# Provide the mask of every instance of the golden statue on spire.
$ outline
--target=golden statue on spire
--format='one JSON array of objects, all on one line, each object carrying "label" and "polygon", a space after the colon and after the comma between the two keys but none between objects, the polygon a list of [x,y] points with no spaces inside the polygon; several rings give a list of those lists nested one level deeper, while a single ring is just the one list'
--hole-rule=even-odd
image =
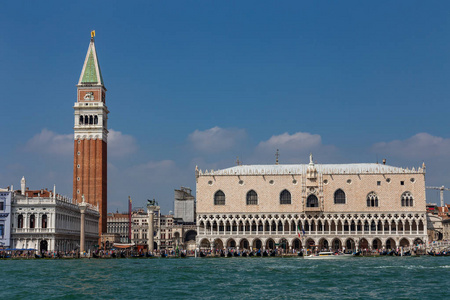
[{"label": "golden statue on spire", "polygon": [[92,30],[91,33],[91,38],[94,38],[95,36],[95,30]]}]

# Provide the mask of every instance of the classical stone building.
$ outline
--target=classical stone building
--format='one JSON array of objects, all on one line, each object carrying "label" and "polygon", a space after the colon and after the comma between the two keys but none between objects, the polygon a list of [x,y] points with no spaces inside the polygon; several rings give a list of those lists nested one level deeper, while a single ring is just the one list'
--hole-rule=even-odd
[{"label": "classical stone building", "polygon": [[143,208],[137,208],[132,211],[131,217],[131,243],[135,244],[140,249],[147,249],[148,231],[148,216],[147,212],[145,212]]},{"label": "classical stone building", "polygon": [[447,218],[442,221],[443,227],[443,239],[446,241],[450,241],[450,218]]},{"label": "classical stone building", "polygon": [[131,240],[128,235],[129,235],[129,215],[125,213],[109,213],[107,217],[107,233],[110,234],[118,234],[120,239],[116,242],[124,243],[128,243],[132,241]]},{"label": "classical stone building", "polygon": [[0,189],[0,249],[5,247],[5,249],[10,247],[10,231],[11,227],[10,222],[11,224],[11,196],[12,192],[8,189]]},{"label": "classical stone building", "polygon": [[196,168],[197,194],[197,247],[203,249],[237,248],[242,249],[272,249],[277,248],[287,250],[315,247],[322,249],[373,249],[392,248],[426,242],[427,238],[427,228],[425,186],[425,165],[416,169],[408,169],[373,163],[359,164],[317,164],[313,162],[311,154],[309,165],[240,165],[226,169],[214,171],[202,171]]},{"label": "classical stone building", "polygon": [[444,220],[450,219],[449,208],[450,205],[440,206],[436,204],[427,204],[427,220],[428,238],[429,242],[434,241],[438,241],[445,240],[445,233]]},{"label": "classical stone building", "polygon": [[77,87],[77,101],[74,105],[74,151],[73,186],[73,199],[80,202],[83,195],[86,202],[96,207],[99,206],[100,216],[99,227],[98,231],[99,235],[107,232],[107,146],[108,128],[107,130],[108,111],[105,100],[106,92],[100,68],[94,41],[94,36],[92,35]]},{"label": "classical stone building", "polygon": [[[40,251],[70,251],[79,249],[80,245],[80,232],[81,216],[80,209],[76,201],[57,194],[54,187],[53,192],[46,189],[36,190],[30,190],[25,187],[25,179],[22,177],[21,190],[13,191],[11,202],[11,247],[18,249],[34,249]],[[89,204],[85,214],[85,250],[94,250],[98,240],[98,233],[99,213],[98,208]]]}]

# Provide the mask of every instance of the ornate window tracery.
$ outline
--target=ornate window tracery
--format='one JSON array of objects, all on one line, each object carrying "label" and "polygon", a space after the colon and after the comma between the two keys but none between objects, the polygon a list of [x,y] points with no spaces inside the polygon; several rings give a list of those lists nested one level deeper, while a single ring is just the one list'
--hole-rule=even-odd
[{"label": "ornate window tracery", "polygon": [[367,207],[378,207],[378,198],[375,192],[370,192],[367,196]]},{"label": "ornate window tracery", "polygon": [[314,194],[312,194],[308,196],[307,201],[307,207],[317,207],[319,206],[318,199]]},{"label": "ornate window tracery", "polygon": [[411,193],[409,192],[404,192],[401,197],[401,206],[413,206],[413,197]]},{"label": "ornate window tracery", "polygon": [[291,204],[291,193],[287,190],[283,190],[280,194],[280,204]]},{"label": "ornate window tracery", "polygon": [[257,205],[258,203],[258,197],[257,193],[253,190],[251,190],[247,193],[246,200],[246,204],[249,205]]},{"label": "ornate window tracery", "polygon": [[223,191],[220,190],[216,192],[214,196],[214,205],[225,205],[225,195]]},{"label": "ornate window tracery", "polygon": [[341,189],[339,189],[335,191],[334,196],[334,204],[345,204],[346,202],[346,196],[345,192]]}]

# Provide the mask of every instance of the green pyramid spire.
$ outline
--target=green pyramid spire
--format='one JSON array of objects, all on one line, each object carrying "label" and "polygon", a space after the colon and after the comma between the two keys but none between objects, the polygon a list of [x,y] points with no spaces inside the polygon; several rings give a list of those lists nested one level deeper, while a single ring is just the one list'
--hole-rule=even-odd
[{"label": "green pyramid spire", "polygon": [[96,71],[94,57],[92,49],[91,50],[89,56],[84,73],[82,80],[82,83],[97,83],[97,73]]},{"label": "green pyramid spire", "polygon": [[102,76],[95,48],[94,39],[92,38],[89,46],[87,55],[81,76],[79,84],[99,84],[104,85]]}]

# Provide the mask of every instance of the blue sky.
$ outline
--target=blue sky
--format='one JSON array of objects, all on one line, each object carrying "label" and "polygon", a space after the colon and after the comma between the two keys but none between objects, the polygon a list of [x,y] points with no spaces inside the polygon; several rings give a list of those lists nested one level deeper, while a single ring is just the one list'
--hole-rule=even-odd
[{"label": "blue sky", "polygon": [[[19,185],[22,176],[27,177],[27,184],[32,190],[57,185],[57,191],[71,197],[73,164],[73,104],[76,99],[76,87],[88,46],[91,30],[96,30],[96,46],[106,88],[111,133],[109,141],[108,199],[109,211],[125,210],[128,194],[132,197],[136,206],[143,206],[147,198],[157,198],[165,213],[173,208],[173,189],[183,185],[195,188],[194,168],[213,169],[234,166],[237,156],[246,164],[273,163],[276,149],[280,149],[280,163],[307,163],[311,150],[317,163],[375,162],[387,157],[388,165],[418,167],[425,161],[427,168],[427,185],[450,185],[450,150],[448,84],[450,73],[450,3],[443,1],[380,1],[374,2],[350,1],[156,1],[127,2],[115,1],[9,1],[0,3],[0,70],[1,108],[0,186]],[[427,192],[428,202],[437,202],[438,193]]]}]

